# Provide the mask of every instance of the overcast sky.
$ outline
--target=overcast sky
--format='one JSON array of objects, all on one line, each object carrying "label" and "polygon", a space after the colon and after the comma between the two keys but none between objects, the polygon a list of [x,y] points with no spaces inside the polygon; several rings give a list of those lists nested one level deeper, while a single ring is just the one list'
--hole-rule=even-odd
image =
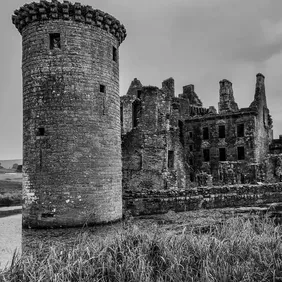
[{"label": "overcast sky", "polygon": [[[145,85],[155,85],[160,87],[163,80],[170,77],[175,78],[176,88],[176,94],[181,93],[183,85],[194,84],[196,92],[201,99],[205,107],[212,105],[217,106],[219,98],[219,80],[226,78],[232,82],[236,102],[242,107],[247,107],[253,99],[255,88],[255,76],[259,71],[266,76],[266,90],[268,106],[274,122],[274,138],[282,132],[282,114],[281,110],[282,102],[281,88],[282,68],[282,0],[276,0],[100,0],[81,0],[80,2],[110,13],[122,22],[126,27],[128,36],[121,46],[120,51],[120,95],[125,95],[131,81],[136,77]],[[23,5],[33,1],[19,0],[3,0],[0,12],[1,46],[0,54],[1,58],[0,111],[0,159],[12,159],[22,158],[22,88],[21,65],[21,36],[11,22],[13,11]]]}]

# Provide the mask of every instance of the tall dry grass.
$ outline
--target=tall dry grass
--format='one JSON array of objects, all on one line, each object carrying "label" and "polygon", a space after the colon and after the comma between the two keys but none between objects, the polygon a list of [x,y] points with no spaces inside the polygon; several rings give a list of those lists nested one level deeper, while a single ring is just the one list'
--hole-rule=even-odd
[{"label": "tall dry grass", "polygon": [[181,235],[166,236],[159,229],[143,231],[134,226],[129,226],[111,240],[101,240],[94,236],[84,232],[73,245],[63,244],[46,248],[42,244],[38,243],[37,247],[18,260],[15,259],[11,266],[0,275],[0,280],[13,282],[24,281],[52,281],[56,282],[67,281],[106,281],[111,282],[134,281],[138,282],[147,281],[244,281],[282,281],[282,226],[275,226],[272,221],[268,220],[232,218],[222,225],[214,228],[209,232],[204,234],[198,234],[192,231]]}]

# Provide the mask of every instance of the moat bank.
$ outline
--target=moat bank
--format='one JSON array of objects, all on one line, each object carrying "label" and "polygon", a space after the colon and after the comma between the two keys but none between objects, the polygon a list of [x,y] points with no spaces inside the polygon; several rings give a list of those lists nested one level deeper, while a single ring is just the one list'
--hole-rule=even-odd
[{"label": "moat bank", "polygon": [[[110,238],[128,227],[132,224],[141,229],[147,229],[158,228],[163,233],[170,235],[180,235],[193,229],[195,232],[205,232],[214,226],[223,222],[232,217],[239,217],[248,218],[251,216],[263,216],[267,209],[259,207],[236,207],[238,208],[205,209],[176,213],[172,211],[162,214],[138,216],[129,218],[125,221],[109,225],[84,228],[50,229],[39,229],[41,230],[27,229],[23,230],[23,240],[26,246],[30,249],[39,242],[47,246],[53,243],[58,244],[70,243],[75,242],[80,233],[87,232],[94,236],[105,238]],[[12,261],[13,252],[16,248],[21,251],[22,228],[21,230],[22,215],[14,215],[8,217],[0,218],[0,271],[8,263]],[[271,212],[268,216],[272,216]]]}]

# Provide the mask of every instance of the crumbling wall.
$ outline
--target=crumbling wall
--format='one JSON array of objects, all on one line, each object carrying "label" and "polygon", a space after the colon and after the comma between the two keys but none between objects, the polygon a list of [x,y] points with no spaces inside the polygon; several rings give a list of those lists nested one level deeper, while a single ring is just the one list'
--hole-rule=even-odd
[{"label": "crumbling wall", "polygon": [[258,113],[256,117],[255,123],[255,145],[256,143],[255,152],[255,162],[262,162],[266,156],[269,150],[269,146],[272,140],[273,133],[272,132],[272,120],[270,115],[267,106],[265,91],[265,77],[259,73],[256,77],[256,84],[254,101],[251,103],[250,108],[255,110]]},{"label": "crumbling wall", "polygon": [[[164,80],[162,91],[156,87],[152,86],[142,87],[142,95],[140,98],[141,108],[140,117],[136,126],[131,128],[127,133],[123,130],[122,139],[123,186],[124,190],[160,189],[177,188],[182,188],[186,187],[186,175],[184,161],[183,145],[180,136],[183,132],[183,127],[180,131],[181,122],[178,118],[182,117],[178,105],[176,111],[172,110],[172,102],[177,98],[173,98],[174,85],[172,79]],[[122,119],[133,119],[129,115]],[[189,113],[186,108],[183,113]],[[123,101],[127,98],[122,97]]]},{"label": "crumbling wall", "polygon": [[131,84],[126,95],[120,97],[120,109],[121,129],[121,133],[124,134],[132,130],[133,126],[133,105],[134,101],[138,101],[139,102],[141,101],[142,89],[142,85],[140,81],[136,78],[131,82]]},{"label": "crumbling wall", "polygon": [[281,153],[279,154],[271,154],[267,155],[263,162],[263,168],[265,175],[265,177],[266,181],[275,183],[276,182],[282,182],[282,155]]},{"label": "crumbling wall", "polygon": [[272,140],[270,145],[269,148],[269,153],[274,154],[281,154],[282,152],[282,135],[279,135],[279,139],[274,139]]},{"label": "crumbling wall", "polygon": [[226,112],[235,112],[239,110],[237,103],[235,101],[233,93],[232,84],[231,82],[225,79],[223,79],[223,80],[219,82],[220,86],[219,95],[220,93],[220,100],[218,104],[219,112],[219,114]]},{"label": "crumbling wall", "polygon": [[[212,176],[213,182],[215,184],[241,183],[247,181],[251,182],[250,177],[244,177],[241,172],[247,169],[248,164],[253,162],[254,158],[254,137],[255,123],[254,114],[251,112],[239,113],[228,113],[219,115],[209,114],[199,117],[191,118],[185,121],[184,134],[186,142],[185,149],[186,159],[190,167],[190,180],[197,183],[197,176],[203,172]],[[238,147],[244,147],[244,159],[238,160]],[[237,125],[243,124],[244,129],[243,136],[238,136]],[[220,149],[225,149],[226,159],[221,161],[220,156]],[[224,129],[224,138],[219,134],[220,127]],[[205,159],[205,152],[209,153],[209,158]],[[236,167],[234,162],[237,162]]]},{"label": "crumbling wall", "polygon": [[123,195],[123,204],[124,210],[129,211],[133,216],[165,213],[171,210],[178,212],[201,209],[205,209],[233,207],[265,206],[266,204],[273,203],[282,202],[282,183],[276,183],[274,184],[246,185],[238,185],[215,187],[204,187],[192,188],[188,190],[167,190],[133,191],[126,191]]}]

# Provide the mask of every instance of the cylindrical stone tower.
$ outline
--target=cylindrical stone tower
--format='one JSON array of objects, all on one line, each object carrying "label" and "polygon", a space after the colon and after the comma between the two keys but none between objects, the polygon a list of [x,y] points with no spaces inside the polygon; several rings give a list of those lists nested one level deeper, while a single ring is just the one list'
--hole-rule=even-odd
[{"label": "cylindrical stone tower", "polygon": [[61,3],[57,1],[50,2],[42,0],[38,3],[27,4],[15,11],[12,20],[22,36],[23,114],[23,227],[39,228],[44,227],[60,227],[90,225],[114,221],[122,218],[121,154],[119,80],[119,46],[126,36],[126,31],[123,25],[109,14],[78,3],[72,4],[67,1]]}]

